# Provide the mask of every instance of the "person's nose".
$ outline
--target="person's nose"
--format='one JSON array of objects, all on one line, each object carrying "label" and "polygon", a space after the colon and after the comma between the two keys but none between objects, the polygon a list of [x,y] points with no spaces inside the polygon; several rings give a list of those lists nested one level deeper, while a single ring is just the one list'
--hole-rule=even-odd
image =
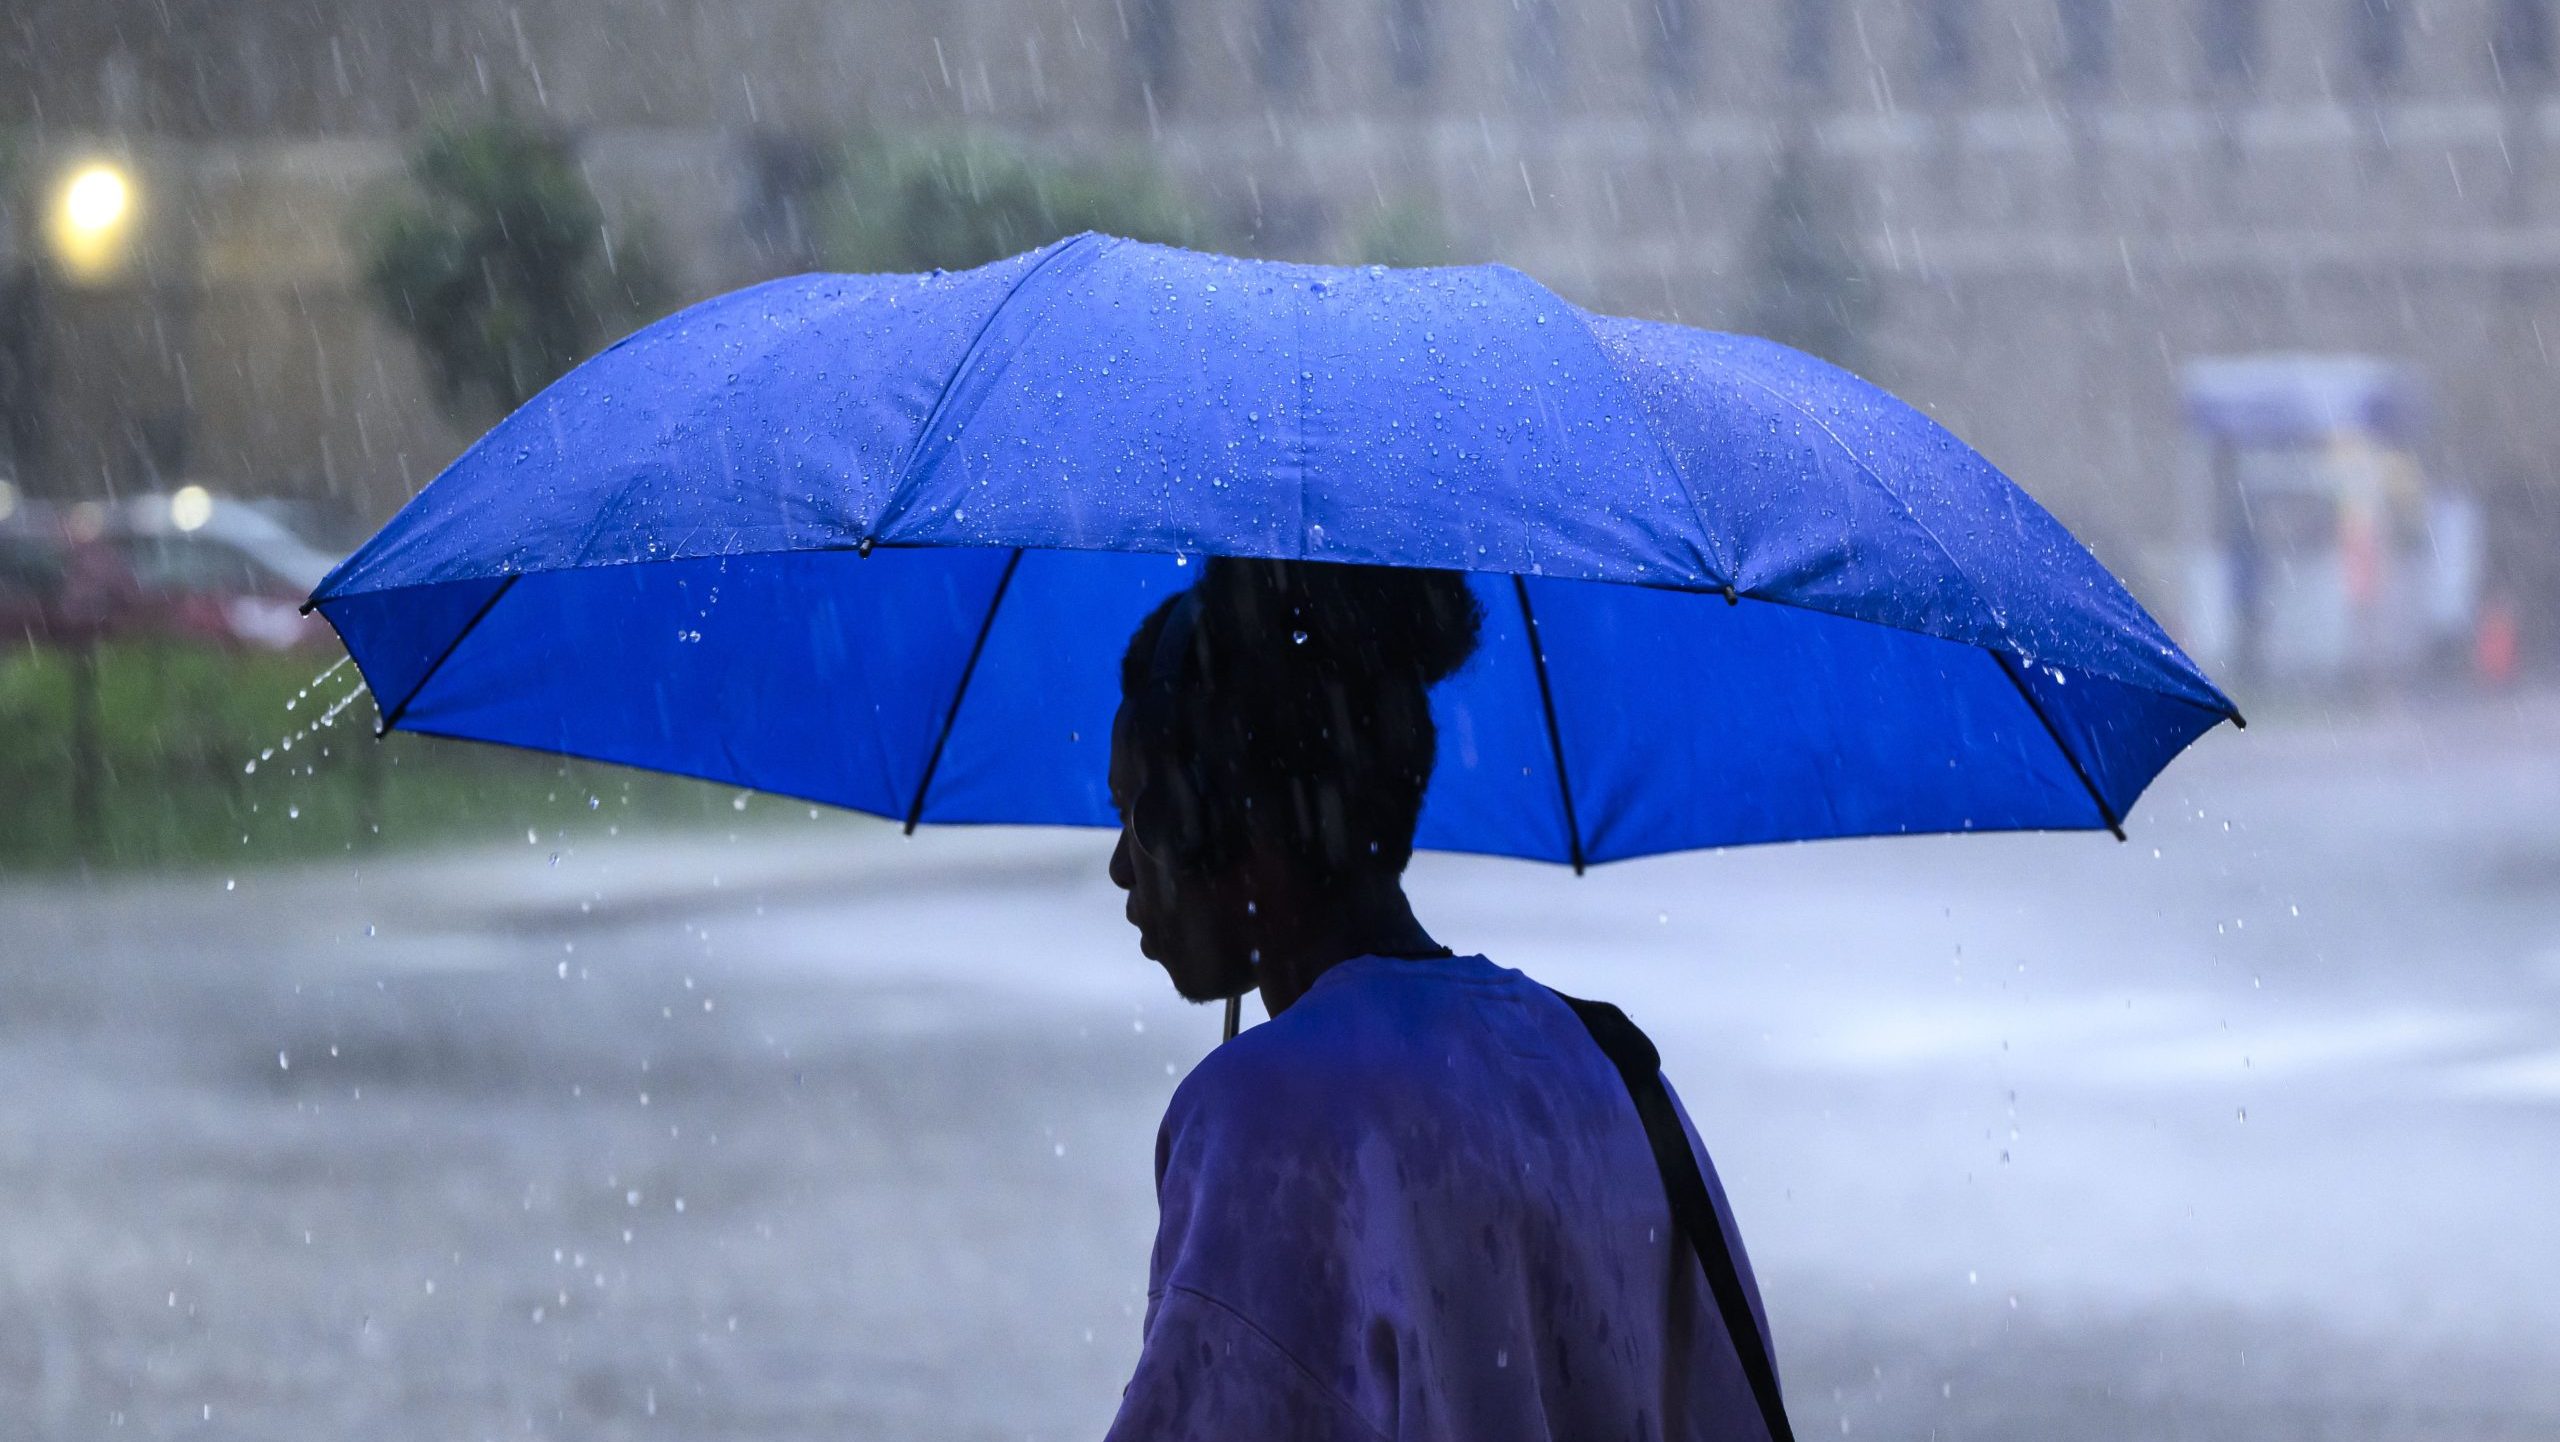
[{"label": "person's nose", "polygon": [[1120,834],[1109,863],[1109,875],[1114,884],[1124,891],[1134,890],[1134,874],[1131,861],[1129,837],[1125,827]]}]

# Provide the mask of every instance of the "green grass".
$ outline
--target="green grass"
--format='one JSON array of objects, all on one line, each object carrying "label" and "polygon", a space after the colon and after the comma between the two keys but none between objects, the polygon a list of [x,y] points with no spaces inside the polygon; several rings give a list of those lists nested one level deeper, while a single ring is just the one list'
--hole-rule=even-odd
[{"label": "green grass", "polygon": [[0,873],[275,863],[394,847],[497,841],[597,824],[737,824],[737,789],[435,738],[372,738],[375,710],[350,666],[325,675],[329,657],[238,654],[173,643],[123,643],[97,654],[93,805],[79,806],[77,657],[22,645],[0,652]]}]

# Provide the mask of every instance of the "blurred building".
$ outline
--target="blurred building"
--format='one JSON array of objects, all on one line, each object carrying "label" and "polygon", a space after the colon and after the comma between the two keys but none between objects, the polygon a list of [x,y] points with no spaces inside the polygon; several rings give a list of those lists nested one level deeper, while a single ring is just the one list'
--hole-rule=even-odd
[{"label": "blurred building", "polygon": [[[0,269],[42,268],[41,208],[85,155],[121,156],[138,178],[133,265],[92,285],[0,283],[0,390],[25,487],[82,492],[175,471],[230,489],[329,493],[378,514],[420,485],[465,440],[433,412],[406,344],[365,309],[348,244],[350,210],[399,167],[403,137],[429,118],[504,105],[569,127],[608,202],[648,207],[690,292],[808,263],[792,207],[810,149],[859,127],[996,126],[1044,146],[1146,149],[1183,175],[1243,245],[1300,258],[1346,258],[1397,218],[1436,213],[1454,257],[1509,260],[1588,305],[1734,327],[1795,311],[1832,317],[1841,357],[1940,415],[2174,607],[2182,539],[2211,520],[2177,480],[2188,453],[2180,379],[2193,358],[2278,351],[2381,356],[2423,378],[2436,413],[2417,463],[2483,497],[2499,573],[2549,604],[2560,432],[2549,346],[2560,334],[2560,19],[2551,0],[978,0],[161,1],[17,0],[0,38],[0,122],[15,134],[17,217]],[[1789,243],[1833,258],[1808,272],[1771,261]]]}]

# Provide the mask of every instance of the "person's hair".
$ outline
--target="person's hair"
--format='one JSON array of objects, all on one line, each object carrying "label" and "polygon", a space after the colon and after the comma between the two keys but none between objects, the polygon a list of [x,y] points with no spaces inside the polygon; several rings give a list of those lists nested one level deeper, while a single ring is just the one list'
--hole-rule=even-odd
[{"label": "person's hair", "polygon": [[1177,767],[1187,778],[1184,814],[1171,820],[1197,859],[1232,860],[1254,850],[1281,853],[1318,876],[1377,869],[1399,873],[1409,860],[1422,801],[1437,755],[1428,689],[1460,669],[1477,649],[1483,612],[1460,573],[1344,564],[1212,558],[1193,587],[1156,608],[1134,632],[1122,663],[1123,708],[1149,767]]}]

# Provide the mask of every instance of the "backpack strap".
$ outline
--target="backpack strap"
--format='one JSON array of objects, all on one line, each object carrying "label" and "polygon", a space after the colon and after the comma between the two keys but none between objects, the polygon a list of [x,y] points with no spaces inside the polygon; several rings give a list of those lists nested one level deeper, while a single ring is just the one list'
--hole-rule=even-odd
[{"label": "backpack strap", "polygon": [[1703,1175],[1660,1072],[1660,1057],[1653,1043],[1617,1006],[1555,994],[1575,1012],[1622,1078],[1642,1122],[1677,1225],[1701,1263],[1725,1327],[1773,1442],[1794,1442],[1774,1368],[1772,1351],[1753,1311]]}]

